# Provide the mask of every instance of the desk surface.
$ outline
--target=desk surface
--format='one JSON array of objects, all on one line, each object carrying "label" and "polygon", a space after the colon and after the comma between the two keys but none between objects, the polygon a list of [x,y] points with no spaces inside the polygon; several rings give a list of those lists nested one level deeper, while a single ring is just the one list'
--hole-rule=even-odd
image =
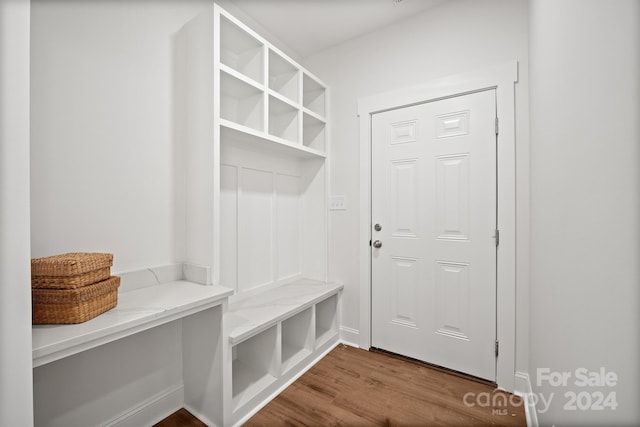
[{"label": "desk surface", "polygon": [[118,306],[84,323],[73,325],[35,325],[32,329],[32,346],[33,366],[36,367],[136,333],[198,312],[221,304],[234,292],[230,289],[219,286],[207,286],[179,280],[120,293],[118,297]]}]

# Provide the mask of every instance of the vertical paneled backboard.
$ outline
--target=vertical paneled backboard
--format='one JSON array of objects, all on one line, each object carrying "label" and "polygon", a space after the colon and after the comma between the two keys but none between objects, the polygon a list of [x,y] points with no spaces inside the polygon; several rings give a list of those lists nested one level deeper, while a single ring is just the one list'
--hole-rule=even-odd
[{"label": "vertical paneled backboard", "polygon": [[300,177],[281,174],[276,174],[276,256],[277,264],[276,275],[277,279],[286,279],[300,274],[301,270],[301,211],[300,207],[301,203],[300,192]]},{"label": "vertical paneled backboard", "polygon": [[235,288],[239,295],[305,277],[324,281],[326,249],[324,245],[325,225],[325,171],[323,163],[278,157],[272,153],[253,151],[239,144],[225,146],[221,153],[221,227],[220,276],[222,285]]},{"label": "vertical paneled backboard", "polygon": [[274,278],[273,264],[274,230],[274,174],[266,171],[247,168],[242,168],[240,173],[238,197],[238,237],[237,241],[238,249],[238,291],[242,292],[271,283]]},{"label": "vertical paneled backboard", "polygon": [[230,288],[237,289],[238,283],[237,254],[238,224],[238,167],[231,165],[221,165],[221,187],[220,196],[221,200],[220,219],[220,227],[221,241],[224,242],[224,249],[220,254],[221,267],[220,272],[220,281]]}]

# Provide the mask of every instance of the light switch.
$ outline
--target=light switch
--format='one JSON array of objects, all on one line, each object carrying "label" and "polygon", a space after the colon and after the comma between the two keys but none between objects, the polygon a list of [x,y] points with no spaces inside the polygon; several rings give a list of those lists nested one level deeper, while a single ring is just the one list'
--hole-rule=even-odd
[{"label": "light switch", "polygon": [[333,196],[329,197],[329,210],[347,210],[347,207],[346,196]]}]

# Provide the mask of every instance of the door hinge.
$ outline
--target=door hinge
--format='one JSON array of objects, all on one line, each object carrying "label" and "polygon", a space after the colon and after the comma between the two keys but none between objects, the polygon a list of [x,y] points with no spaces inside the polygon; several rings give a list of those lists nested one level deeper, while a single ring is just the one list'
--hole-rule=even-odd
[{"label": "door hinge", "polygon": [[497,358],[499,354],[499,342],[497,339],[495,342],[495,357]]},{"label": "door hinge", "polygon": [[496,228],[494,237],[495,239],[495,244],[497,248],[499,246],[500,238],[500,233],[498,228],[497,230]]},{"label": "door hinge", "polygon": [[495,122],[495,134],[498,135],[499,133],[499,120],[497,116],[496,115]]}]

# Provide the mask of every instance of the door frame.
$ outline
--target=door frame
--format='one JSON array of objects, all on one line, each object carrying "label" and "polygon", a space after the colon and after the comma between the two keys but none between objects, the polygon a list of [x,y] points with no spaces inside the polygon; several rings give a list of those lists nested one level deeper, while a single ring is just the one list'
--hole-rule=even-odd
[{"label": "door frame", "polygon": [[358,99],[360,158],[360,205],[359,256],[360,283],[359,346],[368,350],[371,345],[371,281],[371,191],[371,114],[489,89],[496,89],[496,104],[499,127],[497,146],[497,198],[498,202],[497,217],[500,240],[497,252],[496,317],[496,335],[500,345],[499,355],[496,360],[496,382],[500,388],[513,392],[515,387],[516,315],[516,166],[515,139],[515,84],[518,80],[518,63],[514,61],[476,71],[459,74],[430,81],[424,85],[396,90]]}]

